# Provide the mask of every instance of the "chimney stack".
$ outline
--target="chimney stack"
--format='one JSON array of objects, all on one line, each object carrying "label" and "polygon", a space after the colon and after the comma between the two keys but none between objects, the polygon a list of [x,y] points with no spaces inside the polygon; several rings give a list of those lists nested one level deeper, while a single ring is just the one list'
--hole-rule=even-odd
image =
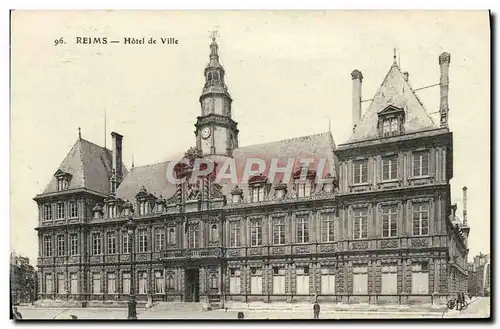
[{"label": "chimney stack", "polygon": [[448,120],[449,112],[448,101],[449,79],[449,65],[451,60],[450,53],[444,52],[439,56],[440,74],[440,127],[448,127]]},{"label": "chimney stack", "polygon": [[467,225],[467,188],[465,185],[463,188],[463,224],[466,225]]},{"label": "chimney stack", "polygon": [[409,73],[407,72],[403,72],[404,79],[408,82],[409,78]]},{"label": "chimney stack", "polygon": [[122,161],[122,142],[123,136],[115,132],[111,132],[112,140],[112,170],[114,171],[116,182],[116,187],[118,187],[122,181],[123,177],[123,173],[122,168],[123,168]]},{"label": "chimney stack", "polygon": [[351,74],[353,82],[352,105],[353,130],[353,131],[359,123],[361,116],[361,107],[362,87],[362,83],[363,77],[362,73],[358,70],[354,70]]}]

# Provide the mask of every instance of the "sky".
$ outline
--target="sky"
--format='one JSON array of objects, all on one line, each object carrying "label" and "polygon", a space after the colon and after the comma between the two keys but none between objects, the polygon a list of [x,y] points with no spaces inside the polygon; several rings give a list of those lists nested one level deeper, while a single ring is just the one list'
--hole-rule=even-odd
[{"label": "sky", "polygon": [[[111,147],[111,130],[123,134],[124,163],[129,169],[133,158],[136,166],[160,162],[177,157],[195,144],[194,124],[201,111],[198,100],[204,83],[203,71],[209,56],[209,31],[218,28],[220,60],[226,71],[226,83],[233,99],[233,119],[238,122],[240,146],[255,144],[325,132],[330,128],[337,145],[347,141],[352,130],[352,88],[351,71],[357,69],[363,72],[363,100],[372,98],[392,64],[394,47],[402,71],[408,71],[413,89],[439,83],[438,55],[445,51],[451,53],[449,108],[449,123],[453,136],[454,177],[451,181],[453,202],[458,203],[458,213],[462,214],[462,186],[468,186],[468,222],[471,229],[469,240],[469,259],[480,252],[490,253],[490,57],[488,12],[438,12],[412,11],[377,12],[365,11],[297,11],[167,12],[161,11],[29,12],[15,11],[12,16],[11,55],[11,248],[37,262],[37,207],[32,198],[42,192],[77,139],[80,126],[83,138],[100,145]],[[124,37],[151,38],[171,37],[180,40],[177,45],[76,44],[76,37],[101,37],[123,41]],[[429,113],[437,112],[439,105],[439,87],[416,91]],[[104,116],[108,133],[105,142]],[[54,45],[62,37],[65,44]],[[437,123],[439,118],[437,113],[431,115]]]}]

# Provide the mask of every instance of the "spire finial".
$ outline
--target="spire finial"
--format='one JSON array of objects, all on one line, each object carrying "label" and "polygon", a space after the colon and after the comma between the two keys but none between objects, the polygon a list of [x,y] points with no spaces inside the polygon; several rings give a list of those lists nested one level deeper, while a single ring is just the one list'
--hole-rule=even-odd
[{"label": "spire finial", "polygon": [[329,117],[329,123],[328,121],[329,125],[328,130],[331,134],[331,117]]},{"label": "spire finial", "polygon": [[107,122],[105,121],[107,121],[106,114],[106,109],[104,109],[104,149],[106,149],[106,145],[107,133],[107,125],[106,127]]},{"label": "spire finial", "polygon": [[397,52],[396,48],[393,48],[393,65],[397,65],[397,59],[396,50]]},{"label": "spire finial", "polygon": [[134,166],[134,157],[132,154],[132,162],[131,167],[133,170]]},{"label": "spire finial", "polygon": [[219,26],[215,26],[213,30],[210,31],[210,37],[214,43],[216,40],[216,38],[220,36],[219,33],[218,28],[219,30]]},{"label": "spire finial", "polygon": [[81,129],[82,128],[78,127],[78,134],[80,141],[81,139]]}]

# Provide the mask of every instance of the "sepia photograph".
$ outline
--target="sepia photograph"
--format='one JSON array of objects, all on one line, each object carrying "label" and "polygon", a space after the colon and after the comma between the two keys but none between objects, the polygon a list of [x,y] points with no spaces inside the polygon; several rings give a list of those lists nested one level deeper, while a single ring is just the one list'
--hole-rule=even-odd
[{"label": "sepia photograph", "polygon": [[376,11],[293,10],[231,11],[91,10],[69,11],[11,10],[10,19],[10,313],[13,321],[36,320],[401,320],[491,319],[491,131],[491,17],[489,11]]}]

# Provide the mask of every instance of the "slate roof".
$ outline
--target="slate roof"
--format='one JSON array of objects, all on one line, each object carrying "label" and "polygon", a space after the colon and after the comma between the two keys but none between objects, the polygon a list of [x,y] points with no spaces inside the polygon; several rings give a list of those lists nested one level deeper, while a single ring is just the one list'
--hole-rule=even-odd
[{"label": "slate roof", "polygon": [[[302,168],[299,159],[310,158],[314,160],[308,168],[316,170],[319,160],[325,158],[325,163],[322,178],[329,174],[333,177],[337,177],[336,169],[337,159],[333,152],[336,147],[331,132],[267,143],[236,148],[233,152],[233,157],[238,175],[238,181],[241,182],[246,162],[246,159],[253,158],[263,159],[266,163],[266,169],[263,174],[267,176],[273,158],[277,159],[278,167],[285,167],[287,163],[288,159],[293,159],[293,168],[292,173]],[[138,167],[133,168],[117,190],[116,196],[133,202],[137,193],[144,186],[148,193],[151,193],[158,197],[162,196],[165,200],[174,195],[176,188],[174,184],[170,183],[167,179],[166,173],[169,161],[161,163]],[[235,185],[228,179],[220,182],[223,187],[222,191],[226,196],[230,197],[230,192]],[[248,190],[246,184],[238,183],[239,187],[243,190],[245,198],[248,198]],[[284,175],[278,173],[275,177],[275,181],[282,179]],[[219,162],[218,169],[222,169],[222,164]],[[289,184],[292,179],[290,176]]]},{"label": "slate roof", "polygon": [[348,142],[349,143],[378,138],[377,124],[378,118],[378,113],[382,111],[389,105],[404,109],[405,113],[405,121],[404,125],[405,133],[408,133],[439,128],[439,126],[434,122],[413,90],[410,85],[405,79],[397,64],[393,64],[374,97],[370,105],[360,120]]},{"label": "slate roof", "polygon": [[[65,158],[62,162],[58,169],[59,170],[72,175],[68,188],[69,189],[85,188],[97,192],[104,194],[109,194],[109,179],[111,175],[112,165],[112,151],[99,146],[84,139],[78,139]],[[57,192],[57,179],[54,175],[43,193],[48,193]],[[127,169],[123,165],[123,171],[125,177],[127,174]]]}]

